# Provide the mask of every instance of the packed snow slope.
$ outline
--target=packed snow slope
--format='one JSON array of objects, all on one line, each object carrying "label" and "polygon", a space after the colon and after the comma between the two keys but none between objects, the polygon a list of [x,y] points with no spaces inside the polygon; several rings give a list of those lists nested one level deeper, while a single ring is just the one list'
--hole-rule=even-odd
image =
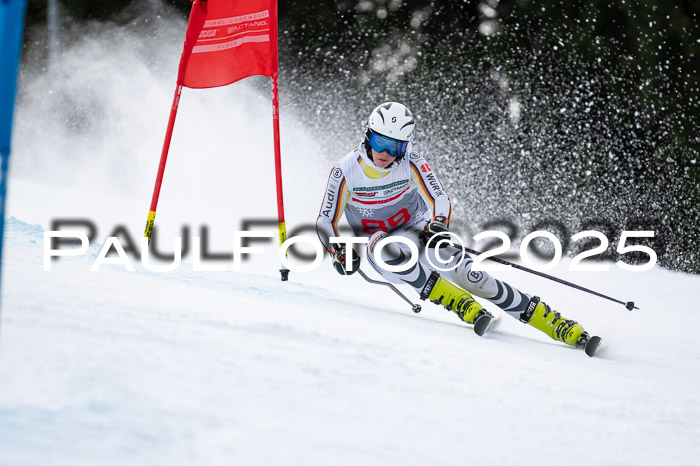
[{"label": "packed snow slope", "polygon": [[281,283],[276,273],[192,272],[186,263],[175,272],[153,274],[138,264],[134,273],[114,264],[89,272],[100,245],[94,244],[86,255],[58,260],[49,272],[42,271],[43,228],[14,219],[7,221],[0,368],[0,465],[188,464],[561,464],[561,457],[598,464],[693,464],[698,454],[700,403],[700,345],[694,331],[700,323],[694,299],[700,279],[658,268],[644,273],[567,274],[563,266],[555,273],[603,291],[636,300],[641,309],[635,312],[517,272],[500,274],[525,290],[536,291],[559,309],[605,339],[598,358],[588,358],[584,353],[558,344],[503,314],[495,331],[480,339],[453,315],[427,302],[418,315],[388,290],[366,284],[359,276],[338,277],[327,262],[318,272],[292,274],[291,282]]},{"label": "packed snow slope", "polygon": [[[189,258],[174,272],[152,273],[136,262],[134,273],[116,264],[89,271],[101,244],[120,226],[135,240],[142,236],[171,101],[185,21],[157,26],[149,39],[107,25],[65,44],[60,71],[50,77],[38,63],[24,63],[13,142],[2,269],[2,323],[0,338],[0,465],[379,464],[383,465],[466,464],[693,464],[700,454],[700,352],[697,296],[700,278],[657,268],[641,273],[624,272],[612,264],[609,273],[572,273],[566,260],[550,273],[639,305],[638,312],[518,271],[497,274],[526,293],[534,294],[605,339],[598,358],[589,358],[502,314],[495,332],[480,339],[453,314],[427,302],[418,315],[388,289],[336,274],[327,260],[314,272],[294,273],[286,284],[279,281],[277,256],[272,244],[238,271],[194,272]],[[173,237],[199,235],[202,225],[208,228],[211,252],[231,252],[232,235],[248,219],[272,219],[276,218],[269,81],[256,77],[222,89],[183,92],[156,218],[159,251],[171,251]],[[328,173],[341,154],[325,153],[321,139],[336,136],[315,134],[304,125],[309,116],[295,114],[285,106],[282,92],[281,122],[285,205],[288,233],[315,221]],[[61,259],[43,272],[43,234],[58,219],[88,219],[98,230],[87,254]],[[346,141],[350,152],[358,141]]]}]

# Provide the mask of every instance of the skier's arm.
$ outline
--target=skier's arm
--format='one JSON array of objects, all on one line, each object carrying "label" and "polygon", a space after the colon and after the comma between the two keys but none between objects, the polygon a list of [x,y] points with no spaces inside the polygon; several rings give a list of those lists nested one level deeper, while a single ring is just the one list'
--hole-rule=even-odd
[{"label": "skier's arm", "polygon": [[418,190],[425,201],[433,210],[432,218],[443,217],[446,219],[445,224],[448,227],[452,212],[452,206],[448,196],[442,184],[425,159],[417,153],[411,153],[409,160],[411,165],[411,181],[417,186]]},{"label": "skier's arm", "polygon": [[336,252],[330,243],[329,238],[333,236],[340,236],[337,227],[338,222],[344,211],[349,192],[344,174],[340,167],[336,166],[330,173],[326,190],[317,221],[316,223],[317,233],[321,242],[326,249],[332,254]]}]

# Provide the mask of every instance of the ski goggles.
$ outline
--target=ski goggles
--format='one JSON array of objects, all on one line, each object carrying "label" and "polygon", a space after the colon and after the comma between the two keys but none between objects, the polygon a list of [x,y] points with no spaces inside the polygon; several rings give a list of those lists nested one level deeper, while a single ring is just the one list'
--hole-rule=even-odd
[{"label": "ski goggles", "polygon": [[396,157],[403,156],[407,150],[408,142],[406,141],[401,141],[381,135],[371,131],[369,138],[369,144],[376,152],[388,151],[392,157]]}]

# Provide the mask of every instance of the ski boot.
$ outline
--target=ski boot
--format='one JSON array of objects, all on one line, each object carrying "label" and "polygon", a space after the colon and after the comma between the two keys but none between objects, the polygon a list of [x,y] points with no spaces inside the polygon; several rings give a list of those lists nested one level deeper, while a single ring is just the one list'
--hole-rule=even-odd
[{"label": "ski boot", "polygon": [[420,294],[420,298],[424,300],[427,298],[433,303],[441,305],[450,311],[454,312],[466,323],[475,325],[474,331],[481,336],[488,328],[494,316],[480,305],[472,296],[472,295],[440,276],[437,272],[433,272],[429,278]]},{"label": "ski boot", "polygon": [[553,339],[578,348],[585,348],[590,338],[588,333],[574,320],[568,320],[561,316],[559,312],[554,311],[537,296],[533,296],[530,301],[525,311],[521,312],[520,319],[521,321],[530,325],[543,332]]}]

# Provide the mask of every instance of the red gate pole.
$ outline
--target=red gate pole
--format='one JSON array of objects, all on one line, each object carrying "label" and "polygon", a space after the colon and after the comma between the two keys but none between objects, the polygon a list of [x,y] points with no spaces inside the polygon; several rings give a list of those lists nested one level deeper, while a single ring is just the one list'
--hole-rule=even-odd
[{"label": "red gate pole", "polygon": [[151,239],[159,196],[170,144],[177,112],[182,91],[182,85],[178,84],[176,88],[165,137],[155,184],[150,208],[145,229],[144,236],[148,238],[149,245]]},{"label": "red gate pole", "polygon": [[[283,188],[282,181],[279,118],[278,57],[277,9],[277,2],[273,0],[272,5],[274,12],[273,16],[275,23],[271,28],[271,37],[270,37],[272,48],[271,65],[272,77],[271,75],[272,95],[273,126],[274,140],[275,169],[278,213],[278,224],[280,247],[286,240],[286,229],[284,213]],[[280,271],[282,281],[288,281],[289,270],[282,265]]]}]

